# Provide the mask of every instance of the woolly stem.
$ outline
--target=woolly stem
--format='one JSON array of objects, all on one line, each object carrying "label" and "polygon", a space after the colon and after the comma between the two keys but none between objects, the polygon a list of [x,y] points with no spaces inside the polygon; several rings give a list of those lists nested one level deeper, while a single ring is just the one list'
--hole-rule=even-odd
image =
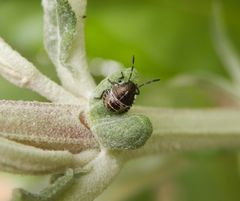
[{"label": "woolly stem", "polygon": [[177,109],[149,108],[150,107],[137,107],[132,111],[144,114],[149,117],[153,125],[153,134],[144,146],[137,150],[131,151],[127,151],[124,153],[125,157],[130,159],[135,157],[165,152],[186,151],[205,149],[235,149],[240,148],[240,128],[239,124],[240,118],[240,109],[209,109],[199,110]]}]

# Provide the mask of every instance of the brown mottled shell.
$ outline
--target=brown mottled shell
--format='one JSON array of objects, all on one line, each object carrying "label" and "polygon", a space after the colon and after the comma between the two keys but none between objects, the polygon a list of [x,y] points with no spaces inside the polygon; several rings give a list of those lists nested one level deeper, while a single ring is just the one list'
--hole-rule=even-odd
[{"label": "brown mottled shell", "polygon": [[103,95],[103,102],[105,107],[110,111],[116,113],[123,113],[128,111],[131,107],[134,101],[138,91],[138,88],[136,84],[131,81],[126,82],[121,84],[116,84],[110,89],[105,91]]}]

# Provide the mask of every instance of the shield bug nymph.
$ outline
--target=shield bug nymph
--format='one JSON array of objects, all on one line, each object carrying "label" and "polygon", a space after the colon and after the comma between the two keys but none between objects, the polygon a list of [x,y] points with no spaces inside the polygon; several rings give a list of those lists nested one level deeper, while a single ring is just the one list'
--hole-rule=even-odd
[{"label": "shield bug nymph", "polygon": [[136,96],[140,94],[140,90],[139,89],[143,86],[151,83],[154,82],[160,81],[160,79],[155,79],[139,85],[131,81],[132,76],[134,67],[134,62],[135,60],[133,55],[132,60],[132,65],[129,77],[126,82],[125,80],[124,82],[124,75],[122,71],[121,73],[121,77],[119,77],[118,82],[115,81],[107,80],[111,83],[112,87],[103,91],[100,97],[97,97],[97,99],[103,99],[103,103],[106,109],[114,113],[118,113],[118,114],[126,112],[130,109],[133,104],[136,97]]}]

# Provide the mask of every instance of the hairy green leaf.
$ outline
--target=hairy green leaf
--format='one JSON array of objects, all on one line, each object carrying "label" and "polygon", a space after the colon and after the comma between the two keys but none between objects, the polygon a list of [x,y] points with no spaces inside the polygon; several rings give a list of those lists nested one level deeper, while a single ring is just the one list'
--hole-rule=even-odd
[{"label": "hairy green leaf", "polygon": [[84,33],[84,18],[85,14],[86,0],[42,0],[42,4],[44,9],[44,36],[45,46],[49,56],[54,64],[56,68],[59,77],[61,81],[64,88],[71,92],[75,95],[79,97],[83,97],[88,98],[89,95],[93,90],[95,88],[95,84],[87,69],[87,64],[85,56]]}]

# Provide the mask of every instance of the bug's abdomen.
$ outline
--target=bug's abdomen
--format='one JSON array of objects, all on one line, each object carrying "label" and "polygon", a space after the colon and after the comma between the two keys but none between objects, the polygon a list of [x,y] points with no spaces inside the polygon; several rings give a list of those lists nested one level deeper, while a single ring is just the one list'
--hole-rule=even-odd
[{"label": "bug's abdomen", "polygon": [[103,98],[103,103],[105,107],[108,110],[115,113],[122,113],[127,112],[130,108],[132,104],[128,105],[124,103],[121,99],[121,97],[116,96],[113,92],[112,90],[108,90],[104,93]]}]

